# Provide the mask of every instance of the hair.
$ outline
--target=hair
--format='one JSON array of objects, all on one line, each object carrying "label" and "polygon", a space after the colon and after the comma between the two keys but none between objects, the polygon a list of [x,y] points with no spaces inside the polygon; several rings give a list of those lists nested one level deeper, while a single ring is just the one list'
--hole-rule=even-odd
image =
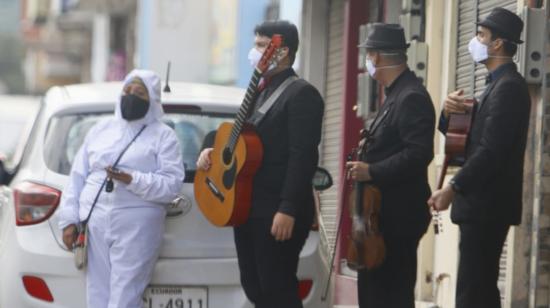
[{"label": "hair", "polygon": [[275,34],[279,34],[283,36],[283,41],[282,45],[289,48],[289,54],[290,66],[294,63],[299,44],[299,40],[297,27],[293,24],[285,20],[278,20],[276,21],[266,21],[261,24],[257,25],[254,30],[254,33],[261,36],[271,37]]},{"label": "hair", "polygon": [[512,57],[516,54],[518,46],[514,43],[510,41],[507,37],[500,32],[491,28],[488,28],[491,34],[491,41],[494,41],[499,38],[503,40],[503,49],[506,55]]},{"label": "hair", "polygon": [[137,77],[132,78],[132,79],[129,84],[138,84],[142,86],[146,89],[147,89],[147,88],[144,82],[141,78],[136,76]]}]

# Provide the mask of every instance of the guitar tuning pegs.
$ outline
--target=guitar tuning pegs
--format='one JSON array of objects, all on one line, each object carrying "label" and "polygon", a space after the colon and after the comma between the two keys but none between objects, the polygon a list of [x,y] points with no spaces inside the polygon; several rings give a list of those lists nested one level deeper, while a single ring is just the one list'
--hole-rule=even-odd
[{"label": "guitar tuning pegs", "polygon": [[442,220],[440,213],[434,210],[432,212],[432,220],[433,224],[434,232],[436,235],[441,233],[443,231],[443,227]]}]

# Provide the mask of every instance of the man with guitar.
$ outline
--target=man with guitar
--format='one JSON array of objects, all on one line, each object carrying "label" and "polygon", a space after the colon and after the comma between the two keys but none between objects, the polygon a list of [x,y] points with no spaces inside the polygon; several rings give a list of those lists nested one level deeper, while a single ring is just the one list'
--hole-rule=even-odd
[{"label": "man with guitar", "polygon": [[[503,8],[495,8],[486,19],[478,23],[477,35],[470,41],[469,50],[474,61],[485,65],[489,72],[486,88],[471,112],[473,117],[466,147],[465,161],[461,169],[445,187],[434,192],[428,203],[433,209],[440,211],[448,209],[452,200],[451,220],[460,227],[460,256],[457,281],[456,300],[456,308],[501,308],[500,296],[497,284],[499,269],[499,260],[509,227],[520,223],[522,214],[523,165],[530,111],[530,98],[525,80],[517,71],[513,60],[523,27],[523,22],[517,15]],[[467,112],[464,102],[465,98],[462,89],[449,94],[446,100],[439,127],[442,132],[446,134],[449,120],[454,114]]]},{"label": "man with guitar", "polygon": [[[233,228],[238,257],[242,285],[247,296],[256,308],[299,308],[303,306],[298,294],[298,280],[296,275],[300,252],[310,231],[314,214],[314,201],[312,193],[312,180],[318,161],[318,145],[320,141],[324,104],[323,99],[315,88],[305,80],[296,78],[296,74],[291,67],[295,60],[299,40],[296,26],[286,21],[269,21],[256,26],[254,46],[248,55],[252,65],[256,67],[273,34],[282,35],[283,41],[281,50],[276,56],[276,64],[263,74],[263,80],[260,84],[261,91],[257,97],[255,105],[255,112],[249,120],[254,123],[263,147],[263,158],[253,180],[250,214],[246,222]],[[202,150],[197,163],[198,167],[206,170],[210,169],[212,148]],[[272,95],[279,95],[264,116],[257,122],[259,112]],[[277,94],[280,87],[284,90]]]},{"label": "man with guitar", "polygon": [[386,249],[385,259],[378,268],[358,270],[358,286],[359,308],[413,308],[417,265],[417,249],[420,239],[427,229],[430,221],[430,215],[425,203],[431,192],[428,182],[427,169],[433,157],[433,139],[435,127],[435,111],[430,97],[422,83],[408,67],[406,51],[409,46],[405,41],[404,30],[399,25],[375,23],[369,25],[368,39],[359,46],[367,50],[366,65],[369,75],[384,86],[386,98],[367,132],[365,161],[353,161],[347,163],[348,172],[352,179],[358,181],[369,181],[380,189],[381,195],[380,229],[384,238]]}]

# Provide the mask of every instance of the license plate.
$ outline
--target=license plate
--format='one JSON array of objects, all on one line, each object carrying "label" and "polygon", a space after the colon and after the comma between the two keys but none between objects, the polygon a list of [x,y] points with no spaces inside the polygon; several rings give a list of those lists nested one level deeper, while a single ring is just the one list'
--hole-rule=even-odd
[{"label": "license plate", "polygon": [[189,287],[167,286],[150,286],[145,290],[143,298],[144,303],[142,308],[208,308],[207,297],[207,288],[201,287]]}]

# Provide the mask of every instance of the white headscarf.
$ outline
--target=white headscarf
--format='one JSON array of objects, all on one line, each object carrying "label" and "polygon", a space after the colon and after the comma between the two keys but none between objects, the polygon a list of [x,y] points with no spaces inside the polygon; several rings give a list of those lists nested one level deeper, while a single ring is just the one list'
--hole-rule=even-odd
[{"label": "white headscarf", "polygon": [[121,117],[121,98],[125,94],[121,92],[121,96],[115,107],[115,118],[127,123],[140,125],[146,124],[150,124],[156,121],[160,121],[164,114],[161,103],[161,81],[159,76],[154,71],[134,69],[125,77],[123,89],[130,84],[134,78],[138,78],[142,80],[147,89],[149,97],[149,108],[146,114],[143,118],[129,122]]}]

